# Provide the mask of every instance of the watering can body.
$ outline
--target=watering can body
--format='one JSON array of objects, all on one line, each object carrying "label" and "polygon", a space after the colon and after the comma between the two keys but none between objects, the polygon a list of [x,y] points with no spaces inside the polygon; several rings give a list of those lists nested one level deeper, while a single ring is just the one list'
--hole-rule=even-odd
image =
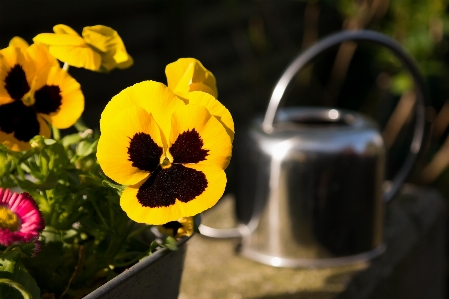
[{"label": "watering can body", "polygon": [[247,224],[249,233],[242,238],[241,254],[264,263],[279,266],[313,266],[321,263],[326,265],[344,263],[355,257],[366,259],[379,254],[383,251],[383,225],[384,205],[382,195],[382,187],[384,180],[385,151],[383,141],[375,123],[364,116],[354,112],[334,109],[301,107],[279,110],[279,125],[269,134],[262,129],[262,118],[255,119],[241,143],[241,153],[237,156],[246,158],[238,164],[243,166],[239,172],[240,187],[237,194],[236,210],[239,220]]},{"label": "watering can body", "polygon": [[[240,253],[247,258],[273,266],[290,267],[329,266],[340,265],[373,258],[384,251],[383,239],[384,205],[394,197],[407,177],[423,147],[423,141],[430,126],[425,114],[426,108],[430,106],[426,85],[415,62],[398,43],[386,36],[377,32],[361,30],[339,32],[320,41],[296,57],[281,76],[274,89],[265,115],[254,120],[247,132],[236,134],[236,145],[239,182],[236,194],[236,213],[240,224],[234,229],[217,230],[200,224],[200,232],[206,236],[218,238],[241,237]],[[398,58],[409,72],[414,82],[416,99],[412,141],[402,167],[388,185],[384,180],[385,165],[386,161],[384,143],[375,122],[356,112],[329,108],[282,108],[284,94],[296,73],[319,54],[345,41],[370,42],[387,48]]]}]

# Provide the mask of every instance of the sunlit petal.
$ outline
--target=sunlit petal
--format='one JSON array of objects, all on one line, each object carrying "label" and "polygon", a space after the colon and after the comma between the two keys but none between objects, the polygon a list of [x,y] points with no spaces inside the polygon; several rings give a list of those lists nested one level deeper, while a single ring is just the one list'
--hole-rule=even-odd
[{"label": "sunlit petal", "polygon": [[182,96],[191,91],[202,91],[210,93],[212,96],[217,97],[218,93],[217,92],[215,76],[203,66],[197,59],[191,58],[182,58],[177,60],[177,61],[167,65],[165,71],[169,88],[173,90],[175,94]]},{"label": "sunlit petal", "polygon": [[34,37],[33,40],[36,43],[40,43],[49,46],[79,46],[83,47],[87,45],[86,44],[82,37],[78,35],[65,34],[47,33],[41,33]]},{"label": "sunlit petal", "polygon": [[133,64],[133,60],[126,50],[124,43],[116,31],[109,27],[101,25],[95,25],[97,26],[84,27],[82,35],[87,44],[91,45],[95,49],[99,51],[102,58],[102,66],[105,70],[109,71],[117,67],[122,69],[129,67]]},{"label": "sunlit petal", "polygon": [[[155,163],[154,169],[158,165],[162,152],[163,144],[159,128],[151,115],[141,108],[136,106],[132,106],[108,117],[103,117],[103,122],[98,146],[97,157],[98,161],[106,175],[117,182],[125,185],[136,184],[141,181],[149,175],[151,170],[146,167],[142,161],[145,157],[156,160],[150,163]],[[142,143],[136,145],[136,149],[134,153],[137,157],[133,160],[131,144],[136,134],[144,133],[147,138],[152,138],[148,141],[156,144],[150,145]],[[151,150],[156,145],[161,148],[159,155],[151,155]]]},{"label": "sunlit petal", "polygon": [[29,46],[28,42],[26,42],[23,38],[16,36],[12,38],[9,43],[9,46],[18,47],[24,49],[28,48]]},{"label": "sunlit petal", "polygon": [[200,105],[207,108],[210,113],[222,123],[226,130],[232,141],[234,136],[234,124],[232,116],[227,108],[223,105],[216,99],[208,93],[195,91],[187,94],[186,98],[189,104],[193,104]]},{"label": "sunlit petal", "polygon": [[[214,117],[213,117],[206,108],[198,105],[190,104],[179,108],[173,113],[172,120],[172,128],[168,145],[169,151],[173,157],[173,163],[195,163],[211,165],[215,165],[224,169],[228,166],[231,157],[232,149],[232,143],[230,138],[222,124]],[[180,138],[183,138],[182,142],[178,145]]]},{"label": "sunlit petal", "polygon": [[[33,62],[29,56],[24,54],[22,48],[12,47],[7,47],[7,48],[0,50],[0,104],[3,103],[9,102],[8,98],[14,98],[15,96],[11,94],[11,90],[8,92],[6,84],[7,78],[11,74],[11,70],[15,67],[20,68],[29,87],[32,85],[33,78],[35,77],[35,66]],[[25,84],[25,81],[22,83]]]},{"label": "sunlit petal", "polygon": [[99,70],[101,63],[101,55],[94,51],[88,46],[84,45],[85,46],[50,46],[49,49],[50,54],[57,58],[57,59],[61,61],[66,62],[70,65],[75,67],[84,68],[94,71]]},{"label": "sunlit petal", "polygon": [[45,46],[41,44],[34,44],[27,48],[26,48],[25,52],[30,58],[34,62],[36,70],[36,73],[41,71],[46,68],[49,69],[54,66],[59,66],[59,64],[55,57],[50,54],[48,48]]},{"label": "sunlit petal", "polygon": [[138,83],[121,91],[118,95],[114,96],[105,108],[101,116],[100,127],[102,129],[104,119],[110,118],[129,106],[138,106],[144,109],[151,114],[162,131],[164,136],[169,136],[171,124],[171,115],[177,108],[185,105],[184,102],[174,95],[172,91],[163,84],[155,81],[143,81],[145,82]]},{"label": "sunlit petal", "polygon": [[70,27],[66,25],[62,24],[58,24],[53,27],[53,31],[57,34],[66,34],[70,35],[79,36],[79,34],[74,30]]}]

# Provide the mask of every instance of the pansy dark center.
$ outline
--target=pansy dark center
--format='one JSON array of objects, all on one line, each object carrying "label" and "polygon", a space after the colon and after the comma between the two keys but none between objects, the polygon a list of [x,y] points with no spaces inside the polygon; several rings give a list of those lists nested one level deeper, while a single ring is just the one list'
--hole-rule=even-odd
[{"label": "pansy dark center", "polygon": [[14,101],[0,106],[0,130],[6,133],[14,133],[14,137],[20,141],[26,142],[36,135],[40,133],[40,125],[37,118],[37,113],[48,114],[58,112],[62,103],[61,91],[59,86],[51,85],[45,85],[33,92],[27,81],[26,75],[21,65],[15,64],[7,74],[4,80],[4,86],[9,95]]},{"label": "pansy dark center", "polygon": [[177,139],[169,149],[173,159],[172,163],[169,163],[168,159],[160,159],[163,151],[153,140],[149,134],[141,133],[137,133],[131,138],[130,145],[128,149],[129,159],[134,167],[151,172],[151,176],[147,180],[139,189],[137,194],[137,198],[140,204],[145,207],[167,207],[175,204],[177,199],[183,202],[188,202],[192,200],[203,193],[208,186],[208,182],[204,173],[200,171],[184,166],[183,164],[194,164],[205,160],[208,154],[209,150],[203,149],[204,142],[198,132],[194,129],[183,132],[179,135]]},{"label": "pansy dark center", "polygon": [[139,132],[134,135],[130,140],[130,144],[128,148],[129,161],[132,161],[132,166],[144,171],[153,172],[159,164],[163,149],[156,144],[153,140],[150,135],[145,133]]},{"label": "pansy dark center", "polygon": [[17,101],[22,99],[25,94],[29,92],[30,87],[26,79],[26,75],[21,65],[15,64],[7,74],[5,78],[4,84],[5,90],[9,93],[10,97]]}]

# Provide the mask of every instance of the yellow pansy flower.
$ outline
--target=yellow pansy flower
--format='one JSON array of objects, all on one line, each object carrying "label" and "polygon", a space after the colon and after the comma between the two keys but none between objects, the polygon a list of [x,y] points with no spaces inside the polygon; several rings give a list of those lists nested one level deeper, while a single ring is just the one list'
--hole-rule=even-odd
[{"label": "yellow pansy flower", "polygon": [[12,150],[26,150],[30,148],[29,140],[36,135],[50,137],[49,123],[58,128],[67,128],[74,124],[81,114],[84,108],[84,97],[77,81],[60,68],[55,58],[51,56],[43,45],[34,44],[26,48],[22,47],[10,46],[0,51],[0,142]]},{"label": "yellow pansy flower", "polygon": [[106,26],[98,25],[83,28],[82,37],[70,27],[66,25],[60,24],[53,27],[54,33],[42,33],[33,38],[35,43],[41,43],[48,46],[50,53],[59,60],[75,67],[85,68],[94,71],[99,71],[108,72],[116,68],[122,69],[130,67],[133,63],[132,57],[128,54],[121,38],[115,30]]},{"label": "yellow pansy flower", "polygon": [[225,122],[232,123],[228,128],[218,119],[224,119],[229,112],[218,105],[214,105],[215,98],[199,91],[189,93],[189,104],[179,98],[164,84],[152,81],[144,81],[122,91],[111,100],[103,111],[100,122],[101,135],[98,144],[97,159],[105,174],[120,184],[128,186],[121,195],[120,203],[122,208],[132,220],[142,223],[161,225],[185,217],[193,216],[213,206],[223,194],[226,183],[226,175],[224,171],[230,162],[232,147],[232,140],[227,130],[233,131],[232,119]]},{"label": "yellow pansy flower", "polygon": [[216,80],[213,74],[204,67],[198,59],[190,58],[182,58],[174,62],[167,65],[165,70],[168,86],[177,95],[184,98],[188,92],[195,91],[203,91],[217,98],[218,94],[216,84]]},{"label": "yellow pansy flower", "polygon": [[183,217],[179,219],[178,220],[169,222],[165,224],[158,226],[158,230],[162,233],[177,238],[188,237],[192,235],[194,231],[194,218],[192,217]]}]

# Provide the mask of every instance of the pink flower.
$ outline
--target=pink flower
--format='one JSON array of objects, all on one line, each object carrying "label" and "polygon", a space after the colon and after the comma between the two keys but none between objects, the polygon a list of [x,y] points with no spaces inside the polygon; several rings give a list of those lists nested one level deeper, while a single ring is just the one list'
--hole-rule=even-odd
[{"label": "pink flower", "polygon": [[6,246],[22,242],[24,243],[36,240],[38,237],[40,232],[44,229],[45,225],[43,218],[34,199],[29,194],[25,192],[21,194],[10,191],[12,190],[0,188],[0,244]]}]

